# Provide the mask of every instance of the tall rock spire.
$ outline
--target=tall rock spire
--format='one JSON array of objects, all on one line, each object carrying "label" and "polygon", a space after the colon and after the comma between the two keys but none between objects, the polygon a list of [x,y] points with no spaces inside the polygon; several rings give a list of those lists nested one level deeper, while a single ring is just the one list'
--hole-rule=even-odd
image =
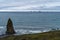
[{"label": "tall rock spire", "polygon": [[13,26],[12,20],[9,18],[7,23],[7,27],[6,34],[15,34],[15,32]]}]

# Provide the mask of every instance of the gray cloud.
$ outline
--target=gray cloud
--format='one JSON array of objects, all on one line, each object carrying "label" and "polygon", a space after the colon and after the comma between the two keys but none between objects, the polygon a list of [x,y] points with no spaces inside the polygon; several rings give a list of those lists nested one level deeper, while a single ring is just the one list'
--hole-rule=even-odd
[{"label": "gray cloud", "polygon": [[60,9],[60,0],[0,0],[0,6],[1,4],[0,9],[1,10],[60,10],[59,7]]}]

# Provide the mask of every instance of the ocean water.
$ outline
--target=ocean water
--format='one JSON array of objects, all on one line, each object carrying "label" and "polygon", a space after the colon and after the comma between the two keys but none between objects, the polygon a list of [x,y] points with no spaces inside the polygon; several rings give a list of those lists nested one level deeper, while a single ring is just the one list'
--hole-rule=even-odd
[{"label": "ocean water", "polygon": [[6,30],[6,25],[9,18],[11,18],[12,22],[13,20],[13,25],[15,30],[17,34],[23,34],[36,33],[45,32],[50,30],[54,28],[60,28],[60,12],[0,12],[0,34],[4,34]]}]

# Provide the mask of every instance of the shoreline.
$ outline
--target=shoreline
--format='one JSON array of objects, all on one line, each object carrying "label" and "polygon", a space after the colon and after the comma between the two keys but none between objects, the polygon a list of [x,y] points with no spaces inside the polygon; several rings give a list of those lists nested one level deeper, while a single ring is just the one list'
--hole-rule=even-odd
[{"label": "shoreline", "polygon": [[27,40],[53,40],[51,39],[55,40],[54,39],[57,38],[56,40],[58,40],[59,39],[60,40],[60,36],[59,37],[60,33],[60,30],[55,30],[57,31],[51,31],[42,33],[30,34],[18,35],[10,35],[0,38],[0,40],[24,40],[22,39]]}]

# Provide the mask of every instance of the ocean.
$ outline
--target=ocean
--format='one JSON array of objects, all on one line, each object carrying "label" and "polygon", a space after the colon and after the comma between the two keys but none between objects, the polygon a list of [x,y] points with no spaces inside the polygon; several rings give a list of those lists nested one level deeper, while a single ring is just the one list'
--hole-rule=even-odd
[{"label": "ocean", "polygon": [[0,35],[3,34],[5,34],[6,30],[6,27],[8,19],[11,18],[11,19],[13,23],[14,28],[17,34],[24,34],[35,33],[46,32],[51,30],[52,29],[60,28],[60,12],[0,12]]}]

